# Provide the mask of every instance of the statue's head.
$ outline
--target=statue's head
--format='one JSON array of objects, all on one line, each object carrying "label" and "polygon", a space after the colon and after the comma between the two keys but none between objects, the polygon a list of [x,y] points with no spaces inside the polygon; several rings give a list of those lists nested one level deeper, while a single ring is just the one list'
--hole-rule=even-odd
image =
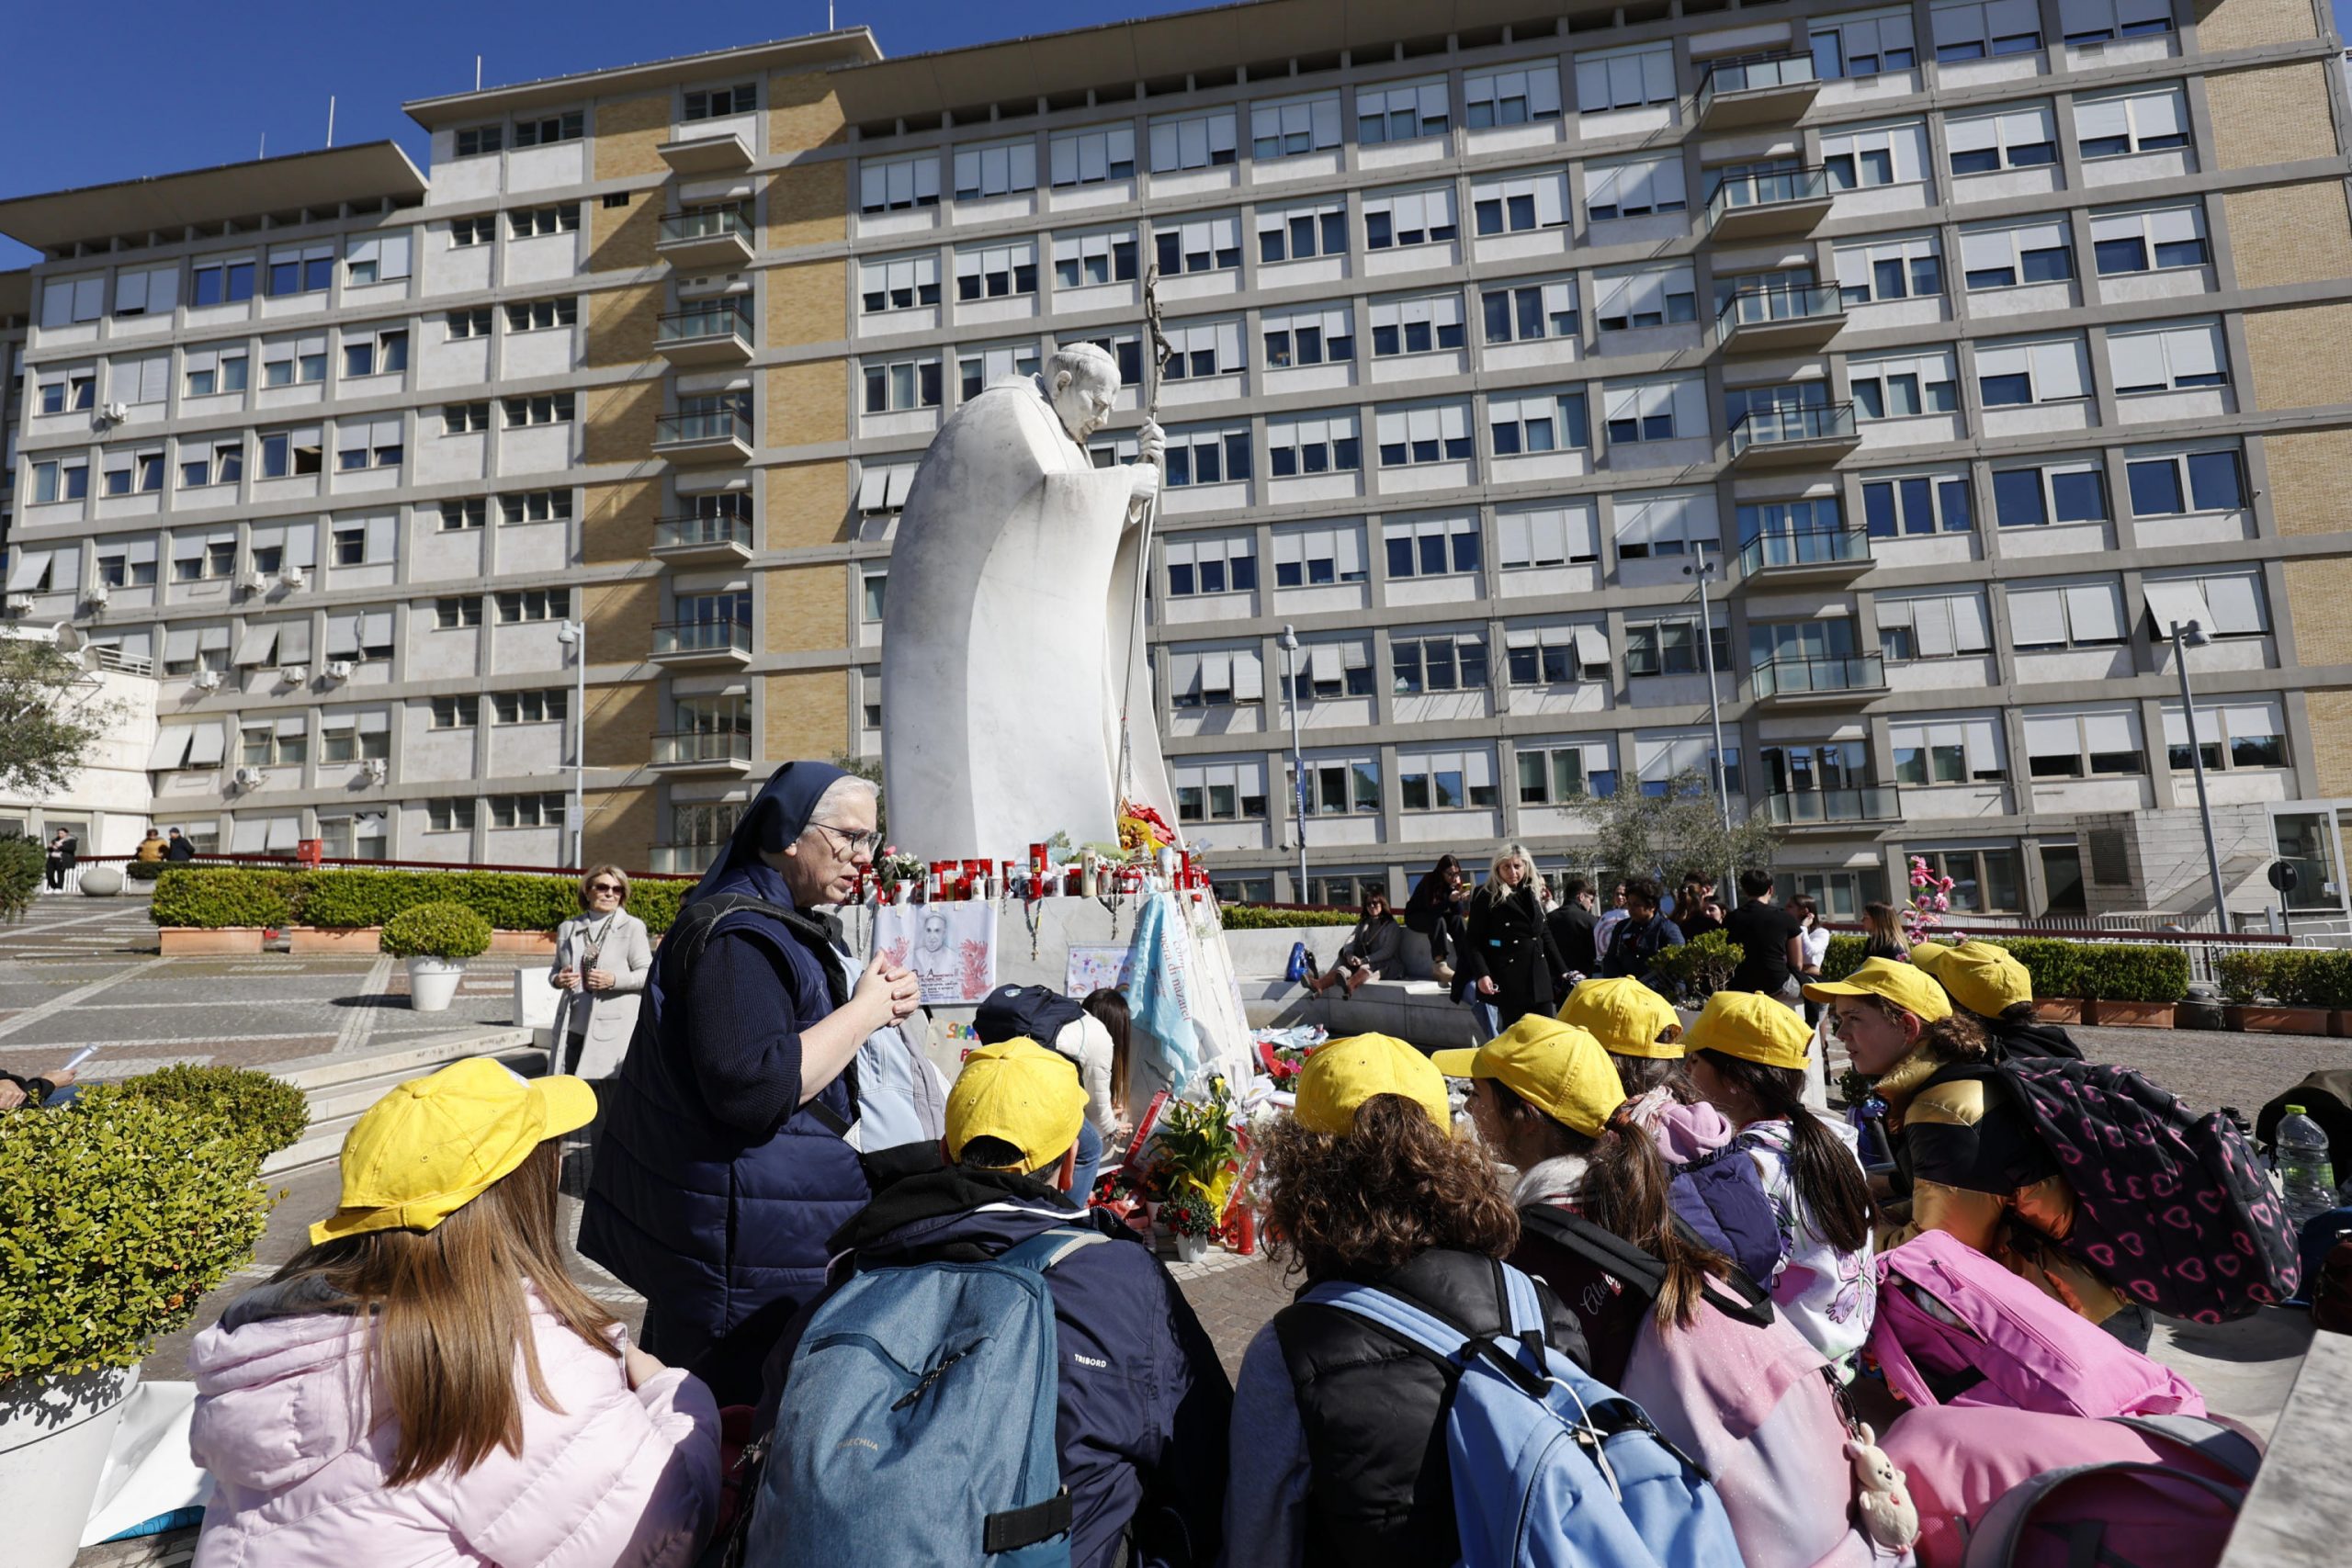
[{"label": "statue's head", "polygon": [[1045,375],[1046,387],[1057,412],[1074,438],[1082,443],[1107,422],[1122,383],[1116,361],[1101,345],[1080,343],[1057,349],[1047,361]]}]

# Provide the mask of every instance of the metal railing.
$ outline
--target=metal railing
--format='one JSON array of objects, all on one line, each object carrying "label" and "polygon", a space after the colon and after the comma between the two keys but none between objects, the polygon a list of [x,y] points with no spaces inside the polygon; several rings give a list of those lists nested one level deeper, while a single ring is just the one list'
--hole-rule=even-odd
[{"label": "metal railing", "polygon": [[1777,658],[1758,663],[1750,670],[1754,697],[1884,689],[1883,659],[1874,654],[1836,658]]},{"label": "metal railing", "polygon": [[1729,175],[1719,177],[1708,195],[1707,212],[1711,227],[1730,211],[1823,200],[1832,196],[1826,170],[1818,165],[1774,172]]},{"label": "metal railing", "polygon": [[679,621],[656,623],[653,627],[652,653],[657,657],[665,654],[750,651],[751,627],[745,620],[724,621]]},{"label": "metal railing", "polygon": [[657,519],[652,545],[655,549],[738,545],[749,550],[752,546],[752,525],[749,517],[684,515]]},{"label": "metal railing", "polygon": [[732,439],[752,445],[752,424],[748,413],[738,407],[715,410],[663,415],[657,422],[656,445],[676,443]]},{"label": "metal railing", "polygon": [[1781,55],[1717,62],[1707,68],[1695,98],[1699,117],[1703,118],[1709,104],[1721,96],[1747,92],[1756,92],[1815,84],[1818,79],[1815,60],[1810,53],[1792,53]]},{"label": "metal railing", "polygon": [[1763,821],[1781,827],[1885,821],[1898,818],[1898,791],[1891,786],[1862,786],[1854,788],[1793,792],[1766,795],[1758,807]]},{"label": "metal railing", "polygon": [[1827,405],[1778,406],[1749,410],[1730,431],[1730,447],[1735,457],[1753,446],[1773,446],[1857,438],[1854,405],[1849,400]]},{"label": "metal railing", "polygon": [[1791,285],[1739,290],[1729,297],[1718,316],[1719,335],[1728,339],[1739,326],[1839,318],[1844,315],[1841,289],[1832,285]]},{"label": "metal railing", "polygon": [[151,678],[155,671],[153,659],[125,653],[118,645],[99,644],[92,646],[89,651],[93,665],[99,670]]},{"label": "metal railing", "polygon": [[660,226],[661,243],[688,242],[733,236],[748,242],[752,239],[752,224],[739,208],[729,207],[698,209],[662,218]]},{"label": "metal railing", "polygon": [[1740,554],[1741,575],[1750,577],[1776,570],[1848,563],[1868,563],[1872,558],[1866,526],[1827,530],[1814,529],[1764,534],[1744,543]]},{"label": "metal railing", "polygon": [[752,755],[751,737],[747,731],[689,730],[655,733],[653,737],[652,761],[656,765],[708,762],[748,762]]},{"label": "metal railing", "polygon": [[657,342],[669,342],[734,335],[749,344],[753,332],[751,311],[737,305],[717,304],[662,315],[657,318]]}]

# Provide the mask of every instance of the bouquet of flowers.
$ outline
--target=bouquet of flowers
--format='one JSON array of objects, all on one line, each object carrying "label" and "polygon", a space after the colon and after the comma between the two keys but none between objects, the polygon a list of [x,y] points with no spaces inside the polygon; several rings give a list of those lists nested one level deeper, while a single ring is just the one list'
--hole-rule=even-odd
[{"label": "bouquet of flowers", "polygon": [[1310,1045],[1280,1045],[1261,1040],[1255,1048],[1261,1066],[1278,1089],[1286,1092],[1294,1091],[1297,1076],[1316,1048]]},{"label": "bouquet of flowers", "polygon": [[1196,1193],[1207,1202],[1213,1216],[1222,1213],[1236,1179],[1240,1155],[1236,1106],[1223,1077],[1214,1077],[1205,1100],[1173,1100],[1163,1112],[1155,1145],[1170,1202],[1189,1193]]},{"label": "bouquet of flowers", "polygon": [[1942,916],[1950,910],[1954,878],[1936,873],[1922,856],[1910,857],[1908,879],[1913,894],[1899,914],[1907,938],[1914,942],[1924,940],[1927,932],[1942,924]]},{"label": "bouquet of flowers", "polygon": [[1171,1198],[1159,1209],[1159,1222],[1171,1233],[1180,1235],[1207,1238],[1214,1237],[1219,1230],[1217,1212],[1198,1190],[1187,1190]]},{"label": "bouquet of flowers", "polygon": [[921,858],[890,845],[885,848],[873,863],[873,868],[879,886],[886,894],[889,893],[901,882],[920,881],[928,868]]}]

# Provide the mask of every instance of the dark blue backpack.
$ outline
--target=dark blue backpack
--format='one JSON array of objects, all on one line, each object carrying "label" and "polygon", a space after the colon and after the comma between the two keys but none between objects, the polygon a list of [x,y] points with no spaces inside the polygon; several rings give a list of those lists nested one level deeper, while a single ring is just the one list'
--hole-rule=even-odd
[{"label": "dark blue backpack", "polygon": [[1780,1235],[1772,1206],[1757,1167],[1736,1138],[1687,1164],[1670,1166],[1669,1205],[1676,1214],[1704,1245],[1730,1258],[1752,1280],[1768,1281],[1773,1278],[1781,1261]]}]

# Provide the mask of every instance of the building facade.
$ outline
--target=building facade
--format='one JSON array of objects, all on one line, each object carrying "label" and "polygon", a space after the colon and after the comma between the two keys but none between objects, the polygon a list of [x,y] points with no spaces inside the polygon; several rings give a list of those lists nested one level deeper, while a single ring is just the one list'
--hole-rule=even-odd
[{"label": "building facade", "polygon": [[[2201,859],[2164,849],[2196,823],[2193,755],[2226,822],[2233,906],[2263,908],[2270,858],[2297,861],[2301,908],[2344,908],[2340,823],[2352,805],[2352,540],[2333,482],[2352,456],[2352,235],[2338,44],[2313,0],[2026,0],[1451,13],[1272,1],[887,62],[858,31],[411,104],[434,138],[429,181],[386,146],[0,205],[0,226],[37,245],[9,602],[154,662],[169,719],[153,754],[160,816],[238,848],[319,836],[333,852],[550,863],[576,733],[585,733],[589,852],[661,868],[698,866],[775,761],[878,751],[880,624],[897,506],[925,442],[965,397],[1075,341],[1101,343],[1143,380],[1142,281],[1154,267],[1174,354],[1158,393],[1171,451],[1150,584],[1159,716],[1183,817],[1229,894],[1333,902],[1516,840],[1573,864],[1589,797],[1712,769],[1711,659],[1731,789],[1786,831],[1781,865],[1842,916],[1925,856],[1988,914],[2210,908]],[[1291,819],[1293,705],[1306,772],[1305,886]],[[586,713],[569,703],[568,618],[586,627]],[[2173,627],[2185,635],[2195,709],[2181,711]],[[1138,389],[1102,451],[1132,450]]]}]

